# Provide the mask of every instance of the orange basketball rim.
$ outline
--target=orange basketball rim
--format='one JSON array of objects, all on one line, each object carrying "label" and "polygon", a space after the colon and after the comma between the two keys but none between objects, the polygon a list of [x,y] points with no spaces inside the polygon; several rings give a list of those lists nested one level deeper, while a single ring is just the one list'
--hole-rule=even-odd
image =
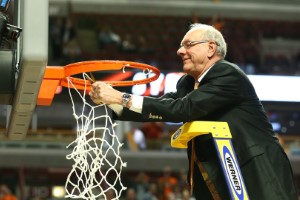
[{"label": "orange basketball rim", "polygon": [[[93,82],[98,80],[86,80],[78,78],[72,77],[77,74],[97,71],[114,70],[121,70],[125,71],[127,67],[128,68],[138,69],[142,70],[146,73],[154,72],[154,76],[140,80],[116,81],[103,81],[113,86],[130,86],[134,85],[145,84],[156,80],[160,76],[160,71],[156,68],[150,65],[142,63],[127,61],[125,61],[95,60],[97,61],[87,61],[79,62],[67,65],[63,67],[59,66],[47,66],[44,75],[39,92],[37,101],[37,105],[49,106],[52,102],[55,95],[55,92],[58,86],[70,87],[75,88],[79,90],[85,90],[89,91]],[[67,78],[74,84],[69,86]]]}]

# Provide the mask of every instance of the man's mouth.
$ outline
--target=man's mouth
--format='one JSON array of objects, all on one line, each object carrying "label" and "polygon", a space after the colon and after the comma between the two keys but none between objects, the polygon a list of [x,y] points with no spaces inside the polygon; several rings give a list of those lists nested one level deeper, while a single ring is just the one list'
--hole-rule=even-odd
[{"label": "man's mouth", "polygon": [[189,58],[183,58],[183,62],[185,62],[191,59]]}]

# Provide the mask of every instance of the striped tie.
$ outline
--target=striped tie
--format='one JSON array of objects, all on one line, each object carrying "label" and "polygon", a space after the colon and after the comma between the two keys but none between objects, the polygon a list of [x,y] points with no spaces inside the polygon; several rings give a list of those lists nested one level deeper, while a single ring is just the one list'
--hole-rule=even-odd
[{"label": "striped tie", "polygon": [[[206,184],[214,200],[221,200],[221,199],[213,183],[209,177],[208,174],[202,164],[197,158],[195,151],[195,142],[193,138],[191,142],[192,149],[190,161],[190,190],[191,194],[193,193],[194,185],[193,177],[194,175],[194,164],[196,163],[199,169]],[[195,90],[199,87],[199,83],[197,80],[194,85],[194,90]]]}]

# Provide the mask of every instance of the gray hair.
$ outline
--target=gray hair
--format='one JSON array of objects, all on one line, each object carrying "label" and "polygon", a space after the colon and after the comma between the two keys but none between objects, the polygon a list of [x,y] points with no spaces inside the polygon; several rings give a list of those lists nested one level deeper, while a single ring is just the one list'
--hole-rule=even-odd
[{"label": "gray hair", "polygon": [[199,23],[195,23],[190,25],[190,30],[198,29],[203,31],[203,40],[207,40],[216,42],[217,46],[217,48],[216,53],[224,58],[225,58],[227,51],[227,45],[221,32],[219,31],[215,28],[213,26]]}]

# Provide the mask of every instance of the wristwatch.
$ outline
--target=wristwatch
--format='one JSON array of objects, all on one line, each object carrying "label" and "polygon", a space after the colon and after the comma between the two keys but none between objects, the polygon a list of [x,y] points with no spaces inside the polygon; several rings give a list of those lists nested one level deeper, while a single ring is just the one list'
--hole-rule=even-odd
[{"label": "wristwatch", "polygon": [[123,93],[122,98],[122,106],[125,107],[127,106],[127,104],[129,101],[131,97],[131,95],[127,93]]}]

